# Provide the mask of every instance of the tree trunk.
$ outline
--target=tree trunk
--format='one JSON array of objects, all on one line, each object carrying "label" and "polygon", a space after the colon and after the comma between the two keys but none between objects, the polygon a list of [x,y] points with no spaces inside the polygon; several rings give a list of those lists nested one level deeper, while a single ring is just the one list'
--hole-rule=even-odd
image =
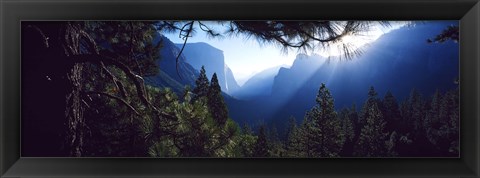
[{"label": "tree trunk", "polygon": [[84,109],[82,105],[81,91],[82,81],[82,76],[83,64],[79,63],[75,63],[67,75],[69,86],[67,88],[68,91],[66,97],[66,118],[68,122],[67,141],[69,142],[68,145],[70,149],[70,155],[78,157],[82,156],[83,140],[84,137],[85,123],[83,115]]},{"label": "tree trunk", "polygon": [[[82,76],[84,64],[73,61],[67,61],[66,75],[67,76],[66,85],[66,102],[65,115],[67,123],[67,144],[70,156],[81,157],[82,155],[84,133],[86,127],[84,117],[84,108],[82,104],[82,94],[83,78]],[[62,44],[65,53],[67,57],[66,60],[72,60],[67,56],[74,56],[82,54],[81,39],[82,38],[80,25],[73,22],[67,22],[64,33],[60,35],[61,39],[60,43]]]}]

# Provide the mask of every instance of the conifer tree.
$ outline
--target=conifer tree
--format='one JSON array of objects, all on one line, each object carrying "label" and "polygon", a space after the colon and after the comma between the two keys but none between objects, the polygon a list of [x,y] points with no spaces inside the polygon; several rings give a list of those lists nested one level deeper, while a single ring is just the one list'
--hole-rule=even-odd
[{"label": "conifer tree", "polygon": [[258,138],[255,144],[254,149],[253,156],[256,157],[268,157],[269,155],[268,149],[269,151],[269,149],[264,126],[260,126],[259,131]]},{"label": "conifer tree", "polygon": [[287,132],[287,140],[286,142],[287,156],[292,157],[299,157],[299,153],[303,150],[302,149],[300,141],[301,137],[298,126],[297,125],[295,119],[295,117],[291,117],[289,120],[289,124]]},{"label": "conifer tree", "polygon": [[425,127],[428,140],[434,145],[438,145],[436,144],[440,141],[440,137],[441,131],[440,133],[440,128],[442,125],[440,117],[440,113],[442,102],[442,97],[439,91],[440,90],[436,90],[431,101],[429,110],[427,111],[426,116],[424,121],[424,125]]},{"label": "conifer tree", "polygon": [[356,104],[354,103],[349,110],[349,117],[352,122],[353,127],[354,131],[354,137],[352,141],[354,142],[352,143],[356,143],[357,139],[358,140],[361,130],[360,121],[359,114],[357,110]]},{"label": "conifer tree", "polygon": [[366,123],[366,118],[368,118],[369,117],[368,107],[373,106],[374,103],[376,103],[378,108],[380,108],[378,104],[379,103],[379,99],[377,97],[378,93],[375,90],[373,86],[371,86],[368,93],[368,97],[366,102],[364,105],[360,114],[361,114],[359,119],[360,119],[359,123],[362,128]]},{"label": "conifer tree", "polygon": [[411,131],[413,127],[414,126],[410,126],[411,119],[411,112],[410,107],[408,103],[408,100],[405,100],[401,102],[400,106],[401,122],[399,126],[397,126],[400,133],[403,134],[409,134]]},{"label": "conifer tree", "polygon": [[200,71],[200,74],[196,81],[195,80],[196,85],[193,91],[194,96],[193,97],[192,102],[196,101],[203,97],[207,97],[209,91],[209,87],[210,83],[206,75],[206,72],[204,67],[203,65]]},{"label": "conifer tree", "polygon": [[376,97],[377,93],[372,86],[368,94],[369,96],[367,100],[364,105],[362,112],[364,123],[358,140],[355,149],[355,155],[360,156],[374,157],[375,156],[383,156],[386,154],[385,141],[388,134],[385,130],[386,122],[384,121],[383,116],[378,106],[378,103]]},{"label": "conifer tree", "polygon": [[244,123],[242,127],[242,134],[246,134],[253,135],[253,132],[250,126],[246,123]]},{"label": "conifer tree", "polygon": [[244,123],[243,127],[242,128],[242,133],[240,137],[239,144],[239,149],[242,157],[253,157],[254,152],[254,148],[257,138],[258,137],[254,135],[251,129],[248,124]]},{"label": "conifer tree", "polygon": [[449,91],[444,96],[440,107],[440,111],[439,115],[441,120],[442,125],[440,129],[442,137],[442,143],[438,143],[438,145],[442,151],[443,155],[448,155],[446,156],[454,155],[458,155],[459,151],[459,109],[459,100],[458,87],[457,89]]},{"label": "conifer tree", "polygon": [[399,125],[401,121],[401,117],[399,107],[396,99],[390,91],[388,91],[385,95],[382,103],[383,105],[382,113],[387,123],[387,128],[386,126],[387,131],[391,132],[395,131],[397,126]]},{"label": "conifer tree", "polygon": [[357,143],[355,151],[357,156],[373,157],[378,156],[384,156],[386,152],[385,145],[386,138],[388,134],[385,132],[385,128],[386,124],[382,117],[382,113],[378,107],[377,103],[371,103],[371,105],[366,107],[367,111],[365,111],[367,116],[365,119],[366,123],[363,127],[361,131],[359,139]]},{"label": "conifer tree", "polygon": [[431,146],[429,143],[424,125],[424,121],[426,113],[426,103],[420,94],[416,89],[412,89],[408,102],[410,110],[410,118],[409,122],[413,129],[410,134],[413,141],[414,148],[412,148],[412,154],[417,155],[427,155],[431,154]]},{"label": "conifer tree", "polygon": [[402,102],[400,107],[400,111],[402,119],[398,127],[398,134],[401,135],[400,138],[401,144],[398,145],[398,151],[399,155],[404,156],[417,156],[423,152],[425,154],[430,154],[430,151],[426,151],[423,149],[430,146],[426,137],[426,133],[424,128],[425,108],[425,104],[422,99],[421,96],[416,89],[412,89],[408,98]]},{"label": "conifer tree", "polygon": [[413,124],[413,128],[416,135],[418,135],[422,134],[423,126],[424,110],[424,104],[425,104],[420,94],[416,89],[412,89],[410,96],[409,101],[411,112],[411,117]]},{"label": "conifer tree", "polygon": [[280,140],[276,127],[274,127],[269,130],[268,138],[269,148],[269,156],[272,157],[282,157],[284,156],[286,151],[285,150],[284,145]]},{"label": "conifer tree", "polygon": [[345,136],[345,143],[342,149],[341,156],[352,156],[351,154],[353,151],[354,140],[355,134],[355,130],[353,126],[353,122],[351,117],[350,119],[350,110],[346,108],[345,108],[341,110],[338,116],[338,118],[341,122],[342,133],[343,132]]},{"label": "conifer tree", "polygon": [[[238,146],[239,127],[231,120],[227,120],[223,127],[218,127],[210,114],[207,104],[202,100],[198,100],[192,103],[188,99],[190,94],[187,94],[182,102],[174,98],[163,108],[167,118],[156,118],[162,120],[154,121],[152,129],[147,129],[154,132],[153,136],[158,138],[151,143],[150,152],[151,156],[165,156],[188,157],[231,157],[236,155],[235,150]],[[164,95],[165,99],[172,98],[170,95],[176,96],[172,91]],[[156,127],[161,130],[155,132]],[[145,135],[153,135],[149,133]]]},{"label": "conifer tree", "polygon": [[[287,126],[285,132],[285,137],[284,137],[287,141],[288,139],[288,137],[294,128],[296,129],[298,126],[296,120],[297,119],[293,116],[290,116],[290,118],[288,120]],[[286,141],[285,144],[287,143]]]},{"label": "conifer tree", "polygon": [[316,99],[317,105],[314,106],[311,111],[307,112],[307,121],[306,134],[308,142],[306,142],[309,156],[318,157],[336,157],[341,150],[343,146],[345,140],[345,136],[342,131],[341,124],[340,120],[336,118],[337,113],[334,109],[334,100],[326,86],[322,83],[320,88]]},{"label": "conifer tree", "polygon": [[219,84],[218,81],[216,73],[214,73],[212,77],[207,96],[208,98],[208,104],[209,110],[217,125],[222,126],[224,125],[228,117],[228,110],[224,101],[224,99],[221,93],[221,89]]}]

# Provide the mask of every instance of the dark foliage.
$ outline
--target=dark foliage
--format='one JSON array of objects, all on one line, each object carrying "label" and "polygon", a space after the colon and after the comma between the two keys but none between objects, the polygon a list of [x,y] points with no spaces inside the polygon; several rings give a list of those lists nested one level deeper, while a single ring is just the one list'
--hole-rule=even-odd
[{"label": "dark foliage", "polygon": [[206,72],[204,67],[202,65],[201,71],[200,69],[200,74],[195,83],[196,84],[194,89],[193,92],[194,95],[192,101],[195,101],[203,97],[207,97],[208,95],[210,83],[206,75]]},{"label": "dark foliage", "polygon": [[255,144],[253,152],[253,156],[256,157],[268,157],[269,155],[268,151],[269,149],[265,132],[265,127],[263,126],[262,125],[259,129],[258,138]]},{"label": "dark foliage", "polygon": [[428,44],[429,43],[434,43],[432,42],[439,43],[443,43],[450,40],[456,43],[458,43],[459,39],[459,26],[453,25],[451,25],[445,29],[433,39],[427,39]]},{"label": "dark foliage", "polygon": [[226,123],[228,116],[228,111],[222,95],[221,94],[221,90],[218,81],[216,73],[214,73],[212,77],[208,92],[207,99],[210,112],[217,125],[222,126]]}]

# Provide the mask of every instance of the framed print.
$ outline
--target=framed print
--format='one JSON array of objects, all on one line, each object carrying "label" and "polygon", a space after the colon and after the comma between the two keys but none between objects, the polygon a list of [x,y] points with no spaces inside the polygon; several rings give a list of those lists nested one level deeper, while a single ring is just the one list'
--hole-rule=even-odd
[{"label": "framed print", "polygon": [[445,177],[479,177],[479,87],[479,5],[477,1],[398,1],[388,2],[306,1],[89,1],[1,1],[1,68],[1,177],[91,176],[208,177],[214,176],[237,177],[336,177],[395,177],[422,176]]}]

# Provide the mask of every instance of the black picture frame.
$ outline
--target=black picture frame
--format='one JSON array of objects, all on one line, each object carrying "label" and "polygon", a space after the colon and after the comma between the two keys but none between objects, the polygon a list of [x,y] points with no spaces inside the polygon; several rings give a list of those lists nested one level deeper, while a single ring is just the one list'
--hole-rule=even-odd
[{"label": "black picture frame", "polygon": [[[376,0],[245,0],[166,0],[159,1],[149,0],[132,1],[82,0],[0,0],[0,37],[1,41],[0,80],[0,176],[5,177],[373,177],[478,177],[480,173],[480,127],[479,123],[480,81],[480,4],[478,0],[392,0],[388,1]],[[384,158],[378,159],[364,158],[316,159],[276,158],[243,158],[224,159],[220,158],[166,158],[162,159],[142,158],[20,158],[20,151],[20,30],[20,21],[25,20],[141,20],[176,19],[221,20],[258,20],[273,19],[296,20],[309,20],[318,19],[352,20],[460,20],[460,63],[461,143],[460,158]]]}]

